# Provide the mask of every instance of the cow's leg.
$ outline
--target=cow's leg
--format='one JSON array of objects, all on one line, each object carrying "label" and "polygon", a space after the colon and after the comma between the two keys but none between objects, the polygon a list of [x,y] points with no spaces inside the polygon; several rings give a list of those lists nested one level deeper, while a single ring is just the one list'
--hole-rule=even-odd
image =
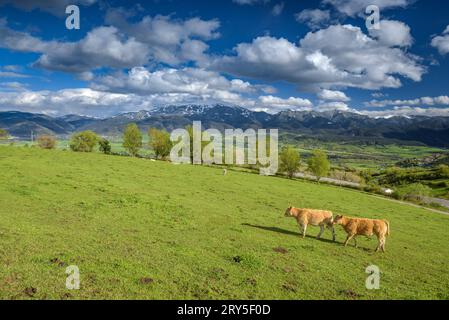
[{"label": "cow's leg", "polygon": [[384,253],[385,253],[385,248],[386,240],[384,237],[381,242],[381,248]]},{"label": "cow's leg", "polygon": [[332,232],[332,237],[334,243],[336,240],[336,235],[334,226],[332,226],[330,227]]},{"label": "cow's leg", "polygon": [[320,225],[320,231],[317,237],[318,241],[319,240],[324,232],[325,228],[324,225]]},{"label": "cow's leg", "polygon": [[306,237],[307,225],[308,224],[304,224],[303,228],[303,232],[302,237],[305,238]]},{"label": "cow's leg", "polygon": [[354,236],[353,240],[354,238],[355,248],[358,248],[356,236]]},{"label": "cow's leg", "polygon": [[378,238],[378,245],[375,251],[376,252],[377,252],[381,249],[382,245],[382,242],[380,238]]},{"label": "cow's leg", "polygon": [[345,248],[349,242],[355,235],[348,235],[344,244]]},{"label": "cow's leg", "polygon": [[297,225],[299,225],[299,229],[300,237],[304,232],[304,225],[300,223]]}]

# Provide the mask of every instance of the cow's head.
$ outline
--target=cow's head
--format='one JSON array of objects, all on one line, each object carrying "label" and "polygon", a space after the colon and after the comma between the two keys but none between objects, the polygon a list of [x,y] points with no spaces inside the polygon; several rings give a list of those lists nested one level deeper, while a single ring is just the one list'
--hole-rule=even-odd
[{"label": "cow's head", "polygon": [[293,207],[291,205],[285,212],[285,217],[292,217],[293,215],[292,211]]},{"label": "cow's head", "polygon": [[341,224],[344,217],[343,215],[337,215],[333,220],[333,224]]}]

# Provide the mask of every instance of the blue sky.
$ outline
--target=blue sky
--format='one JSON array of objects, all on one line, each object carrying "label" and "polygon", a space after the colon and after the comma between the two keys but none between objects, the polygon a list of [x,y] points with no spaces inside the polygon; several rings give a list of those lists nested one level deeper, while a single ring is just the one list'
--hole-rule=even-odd
[{"label": "blue sky", "polygon": [[[449,116],[449,2],[434,0],[327,0],[318,1],[260,0],[168,1],[160,0],[136,2],[105,0],[0,0],[0,111],[17,110],[58,115],[74,113],[101,117],[168,104],[204,104],[221,103],[274,113],[283,110],[341,110],[359,112],[373,116],[410,115]],[[67,30],[65,9],[71,3],[80,7],[80,30]],[[381,17],[378,30],[367,30],[365,8],[371,4],[378,5]]]}]

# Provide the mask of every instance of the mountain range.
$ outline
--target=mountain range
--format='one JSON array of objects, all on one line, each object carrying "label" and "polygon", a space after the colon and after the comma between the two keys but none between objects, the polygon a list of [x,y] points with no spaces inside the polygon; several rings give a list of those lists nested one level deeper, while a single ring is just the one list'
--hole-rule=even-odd
[{"label": "mountain range", "polygon": [[438,147],[449,147],[449,117],[429,117],[423,116],[375,118],[360,114],[340,111],[328,111],[324,112],[310,111],[285,111],[275,114],[251,111],[245,108],[222,105],[185,105],[181,106],[163,106],[144,111],[126,113],[102,119],[76,115],[67,115],[60,117],[14,111],[0,112],[0,128],[6,129],[14,137],[24,139],[30,139],[30,135],[49,134],[65,137],[77,131],[92,130],[103,136],[120,136],[127,124],[134,122],[144,131],[151,127],[165,128],[169,131],[191,125],[193,121],[201,121],[204,129],[211,128],[222,130],[228,128],[239,128],[246,129],[250,128],[279,129],[281,133],[292,133],[305,137],[331,141],[356,140],[383,142],[403,141],[408,144],[413,142]]}]

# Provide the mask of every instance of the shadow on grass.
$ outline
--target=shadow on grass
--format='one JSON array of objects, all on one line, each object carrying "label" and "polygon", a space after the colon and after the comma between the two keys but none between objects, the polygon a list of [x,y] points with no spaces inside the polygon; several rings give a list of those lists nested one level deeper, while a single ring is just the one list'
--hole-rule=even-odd
[{"label": "shadow on grass", "polygon": [[[271,227],[255,225],[250,224],[246,223],[243,223],[242,225],[267,231],[279,233],[287,235],[291,235],[293,236],[300,237],[300,236],[299,232],[295,232],[283,229],[276,227]],[[341,244],[341,243],[326,239],[321,238],[320,240],[316,239],[316,236],[308,235],[305,236],[308,238],[313,239],[324,242],[328,243]]]}]

